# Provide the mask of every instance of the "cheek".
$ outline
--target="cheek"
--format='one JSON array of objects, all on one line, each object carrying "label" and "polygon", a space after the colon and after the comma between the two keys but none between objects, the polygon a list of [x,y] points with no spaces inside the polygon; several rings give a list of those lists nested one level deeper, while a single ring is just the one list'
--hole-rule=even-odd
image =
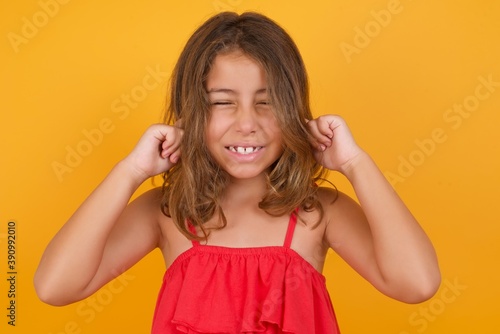
[{"label": "cheek", "polygon": [[205,133],[206,146],[210,149],[214,147],[219,143],[220,143],[228,129],[228,120],[223,117],[217,117],[217,113],[214,113],[208,122],[207,127]]},{"label": "cheek", "polygon": [[207,130],[206,132],[211,134],[211,136],[220,136],[224,134],[231,127],[232,121],[230,117],[228,117],[227,113],[213,111],[208,121],[207,126]]},{"label": "cheek", "polygon": [[282,130],[278,121],[275,117],[271,117],[273,118],[268,119],[266,128],[268,129],[270,135],[272,135],[276,141],[277,140],[282,141]]},{"label": "cheek", "polygon": [[206,132],[206,137],[207,143],[209,143],[217,139],[218,135],[221,131],[220,126],[221,128],[221,126],[220,122],[215,118],[213,117],[212,116],[207,125]]}]

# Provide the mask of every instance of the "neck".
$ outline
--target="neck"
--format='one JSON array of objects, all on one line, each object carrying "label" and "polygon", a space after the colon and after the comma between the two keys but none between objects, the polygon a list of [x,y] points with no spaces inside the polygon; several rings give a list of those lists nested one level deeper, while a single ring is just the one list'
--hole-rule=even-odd
[{"label": "neck", "polygon": [[257,207],[259,202],[261,201],[266,191],[266,182],[265,175],[263,174],[257,177],[249,179],[232,179],[224,191],[223,206],[238,207]]}]

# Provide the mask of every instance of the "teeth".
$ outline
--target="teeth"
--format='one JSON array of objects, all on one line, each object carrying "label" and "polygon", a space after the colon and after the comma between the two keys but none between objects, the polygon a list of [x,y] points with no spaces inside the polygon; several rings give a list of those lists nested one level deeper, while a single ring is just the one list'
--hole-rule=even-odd
[{"label": "teeth", "polygon": [[229,146],[229,150],[233,152],[236,152],[242,154],[248,154],[253,153],[259,150],[262,147],[243,147]]}]

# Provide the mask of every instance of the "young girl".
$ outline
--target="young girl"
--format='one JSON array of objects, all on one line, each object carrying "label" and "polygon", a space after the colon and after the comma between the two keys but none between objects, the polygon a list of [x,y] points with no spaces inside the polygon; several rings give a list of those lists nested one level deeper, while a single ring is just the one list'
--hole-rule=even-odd
[{"label": "young girl", "polygon": [[[223,13],[210,18],[189,39],[175,68],[172,80],[169,113],[166,122],[149,127],[131,153],[118,163],[51,241],[42,258],[35,277],[35,287],[42,301],[55,305],[72,303],[89,296],[157,247],[161,250],[167,267],[153,320],[152,333],[339,333],[322,271],[327,251],[331,248],[381,292],[402,302],[415,303],[431,298],[439,286],[440,274],[433,246],[422,229],[381,173],[369,155],[357,145],[343,119],[335,115],[325,115],[313,120],[309,105],[306,71],[298,50],[286,32],[270,19],[255,13]],[[318,186],[326,169],[341,172],[352,184],[360,204],[338,191]],[[147,192],[128,204],[131,197],[141,183],[158,173],[166,173],[164,186]]]}]

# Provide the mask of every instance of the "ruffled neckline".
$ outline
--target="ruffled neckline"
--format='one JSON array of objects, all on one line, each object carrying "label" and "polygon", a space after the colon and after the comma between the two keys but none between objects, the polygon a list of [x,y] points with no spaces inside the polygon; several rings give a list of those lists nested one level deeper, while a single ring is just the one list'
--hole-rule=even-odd
[{"label": "ruffled neckline", "polygon": [[242,248],[208,245],[196,245],[181,253],[166,271],[155,311],[152,333],[187,333],[191,334],[254,333],[277,334],[284,333],[335,334],[339,332],[331,301],[326,286],[326,278],[294,250],[283,246],[269,246]]},{"label": "ruffled neckline", "polygon": [[306,260],[296,251],[291,248],[283,246],[265,246],[243,247],[234,247],[214,245],[205,245],[199,244],[184,251],[176,257],[169,267],[166,270],[164,275],[167,276],[170,271],[174,271],[176,267],[180,265],[181,262],[193,255],[192,253],[199,251],[207,253],[220,254],[243,255],[254,255],[266,253],[269,254],[279,252],[286,253],[302,262],[304,266],[308,267],[321,279],[326,283],[326,277],[320,272],[310,263]]}]

